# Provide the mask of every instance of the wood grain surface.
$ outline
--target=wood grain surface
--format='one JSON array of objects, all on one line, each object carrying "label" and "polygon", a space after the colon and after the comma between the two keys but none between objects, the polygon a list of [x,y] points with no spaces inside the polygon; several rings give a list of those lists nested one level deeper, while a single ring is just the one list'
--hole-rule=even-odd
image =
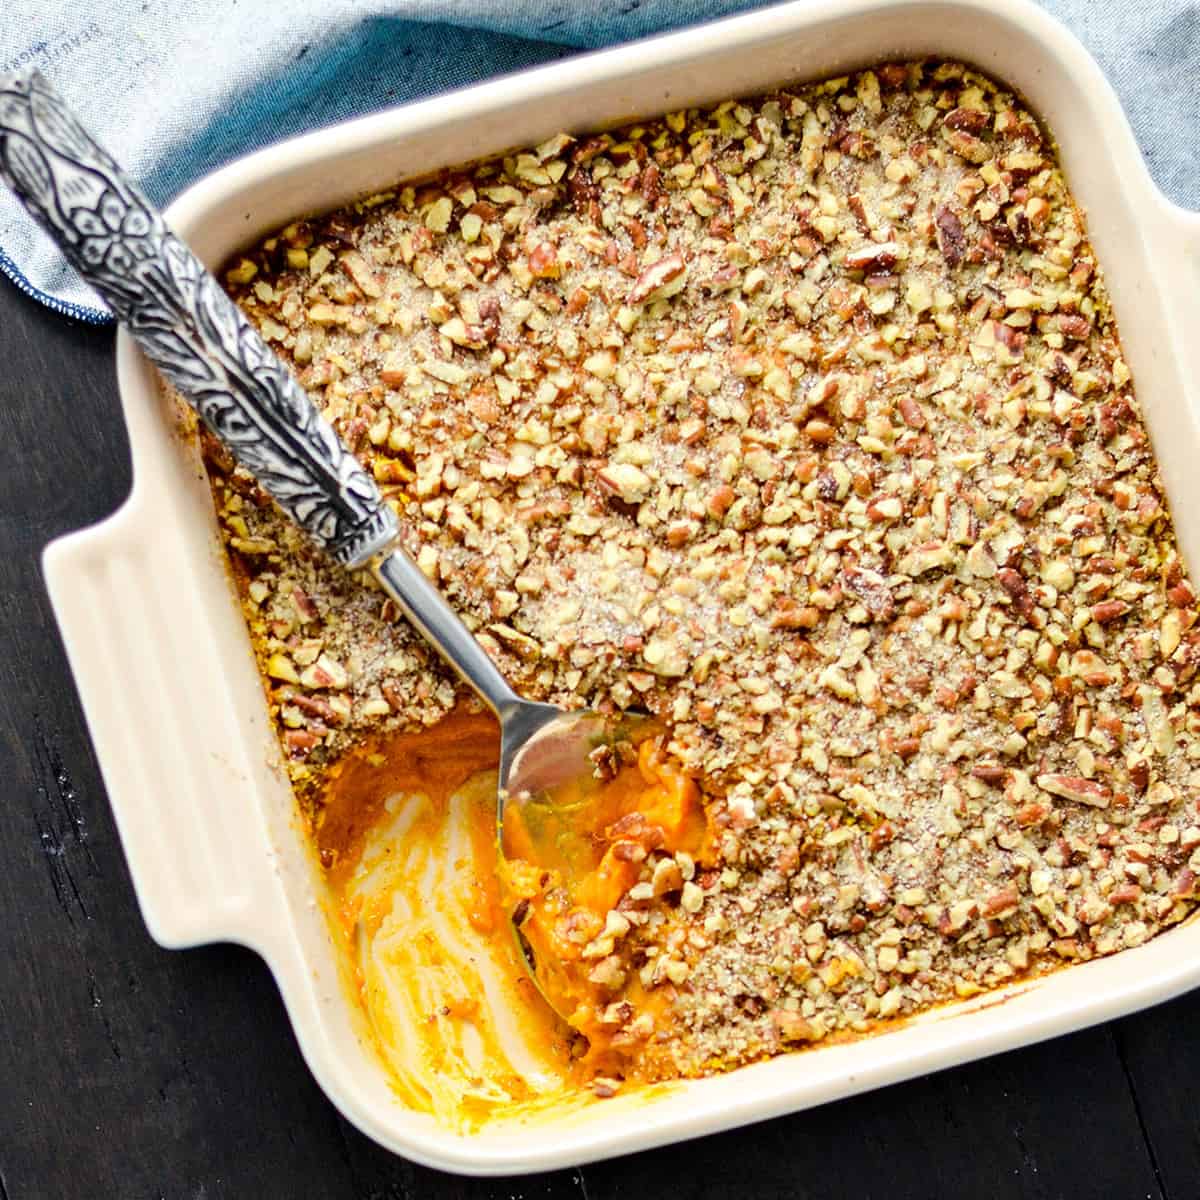
[{"label": "wood grain surface", "polygon": [[129,492],[130,466],[114,381],[111,332],[83,328],[47,312],[0,282],[0,1200],[103,1198],[383,1200],[478,1198],[716,1200],[723,1197],[896,1199],[936,1197],[1190,1198],[1200,1195],[1200,993],[1111,1025],[745,1130],[577,1170],[512,1180],[465,1180],[417,1167],[378,1148],[344,1121],[317,1088],[298,1053],[273,981],[256,956],[231,946],[170,953],[153,944],[141,922],[100,776],[39,573],[39,554],[48,540],[108,515]]}]

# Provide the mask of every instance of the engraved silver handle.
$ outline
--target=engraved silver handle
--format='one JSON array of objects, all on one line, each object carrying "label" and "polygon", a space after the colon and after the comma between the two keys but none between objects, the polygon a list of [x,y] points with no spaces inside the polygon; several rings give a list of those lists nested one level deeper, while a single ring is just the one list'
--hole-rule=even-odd
[{"label": "engraved silver handle", "polygon": [[195,409],[202,420],[285,511],[326,550],[348,567],[361,567],[396,540],[398,521],[372,480],[319,413],[309,396],[199,260],[168,228],[162,216],[87,133],[47,81],[36,71],[0,81],[0,175],[88,283],[104,298],[153,363]]}]

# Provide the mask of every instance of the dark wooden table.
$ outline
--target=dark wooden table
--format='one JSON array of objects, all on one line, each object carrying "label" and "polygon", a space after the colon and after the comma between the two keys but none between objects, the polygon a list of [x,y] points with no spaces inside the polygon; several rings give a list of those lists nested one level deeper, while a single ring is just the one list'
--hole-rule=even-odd
[{"label": "dark wooden table", "polygon": [[39,573],[39,553],[48,540],[105,516],[118,506],[131,486],[128,450],[115,392],[111,332],[78,327],[46,312],[0,280],[0,1168],[0,1200],[233,1198],[263,1200],[448,1200],[452,1197],[614,1198],[619,1196],[872,1198],[1001,1197],[1191,1198],[1200,1195],[1200,993],[1120,1022],[806,1113],[690,1144],[536,1178],[487,1181],[444,1176],[387,1154],[353,1129],[324,1098],[301,1060],[271,977],[255,955],[226,946],[173,954],[155,947],[142,925],[95,760]]}]

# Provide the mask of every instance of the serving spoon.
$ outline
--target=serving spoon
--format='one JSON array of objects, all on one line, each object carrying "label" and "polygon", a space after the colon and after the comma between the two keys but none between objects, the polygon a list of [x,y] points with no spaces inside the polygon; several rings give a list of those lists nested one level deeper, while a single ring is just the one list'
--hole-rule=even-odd
[{"label": "serving spoon", "polygon": [[[159,212],[88,133],[41,73],[32,70],[0,81],[0,175],[84,279],[103,297],[149,359],[195,410],[202,421],[285,512],[326,552],[349,570],[368,569],[421,635],[496,714],[501,731],[497,816],[500,831],[511,805],[528,805],[542,813],[557,793],[576,796],[597,771],[596,750],[627,741],[638,717],[608,716],[589,710],[569,711],[519,696],[433,584],[399,545],[401,530],[397,515],[289,370],[199,260],[169,228]],[[554,825],[535,819],[525,823],[530,831]]]}]

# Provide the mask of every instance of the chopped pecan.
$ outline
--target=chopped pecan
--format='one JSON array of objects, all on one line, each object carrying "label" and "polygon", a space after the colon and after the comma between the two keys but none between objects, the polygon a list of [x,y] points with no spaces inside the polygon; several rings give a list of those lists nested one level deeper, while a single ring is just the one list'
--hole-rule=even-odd
[{"label": "chopped pecan", "polygon": [[948,266],[955,268],[963,259],[968,248],[961,221],[949,207],[943,205],[936,211],[935,218],[938,246]]},{"label": "chopped pecan", "polygon": [[775,610],[771,618],[771,624],[774,628],[810,630],[816,628],[820,621],[820,611],[814,606],[801,606],[791,597],[781,597],[776,603]]},{"label": "chopped pecan", "polygon": [[652,480],[640,468],[628,463],[610,463],[597,472],[597,480],[606,490],[627,503],[639,503],[649,495],[653,486]]},{"label": "chopped pecan", "polygon": [[1139,795],[1144,794],[1149,784],[1149,764],[1143,759],[1134,763],[1129,769],[1129,776],[1130,784],[1135,793]]},{"label": "chopped pecan", "polygon": [[944,118],[944,124],[953,129],[964,130],[971,133],[977,133],[988,125],[991,119],[988,113],[981,110],[972,108],[959,107],[950,111]]},{"label": "chopped pecan", "polygon": [[998,920],[1012,914],[1017,909],[1020,898],[1016,885],[1009,885],[986,897],[980,907],[980,915],[985,919],[994,919]]},{"label": "chopped pecan", "polygon": [[627,302],[632,305],[671,295],[680,290],[686,278],[687,266],[685,259],[678,253],[673,253],[662,258],[641,271],[628,293]]},{"label": "chopped pecan", "polygon": [[897,261],[900,249],[897,243],[886,242],[884,243],[869,243],[847,252],[843,260],[844,265],[851,270],[865,270],[869,268],[884,271],[889,270]]},{"label": "chopped pecan", "polygon": [[976,763],[971,770],[971,774],[976,778],[990,785],[997,786],[1002,785],[1007,779],[1009,772],[1003,765],[996,763]]},{"label": "chopped pecan", "polygon": [[1091,325],[1085,317],[1077,315],[1060,314],[1057,319],[1058,328],[1065,338],[1076,340],[1084,340],[1091,334]]},{"label": "chopped pecan", "polygon": [[536,278],[557,279],[561,273],[561,266],[558,260],[557,251],[554,245],[548,242],[539,242],[529,254],[528,265],[531,274]]},{"label": "chopped pecan", "polygon": [[997,580],[1013,601],[1013,607],[1026,619],[1033,611],[1035,604],[1025,579],[1013,568],[1002,568],[997,573]]},{"label": "chopped pecan", "polygon": [[1042,774],[1037,777],[1037,785],[1043,790],[1059,797],[1094,807],[1108,807],[1112,799],[1112,791],[1101,783],[1078,776],[1070,776],[1062,774]]},{"label": "chopped pecan", "polygon": [[946,141],[953,151],[968,161],[977,164],[981,164],[987,161],[991,154],[990,148],[986,142],[966,130],[947,126],[943,128],[943,135]]},{"label": "chopped pecan", "polygon": [[1093,605],[1091,609],[1092,618],[1099,624],[1103,625],[1118,619],[1129,611],[1129,606],[1126,602],[1119,600],[1110,600]]},{"label": "chopped pecan", "polygon": [[1050,815],[1051,811],[1048,806],[1031,800],[1017,808],[1014,813],[1014,819],[1017,825],[1022,828],[1034,827],[1043,823]]},{"label": "chopped pecan", "polygon": [[915,398],[906,393],[897,398],[897,407],[905,424],[914,429],[921,429],[925,427],[927,422],[921,406]]},{"label": "chopped pecan", "polygon": [[842,580],[845,587],[859,599],[867,610],[877,621],[889,621],[893,615],[895,607],[894,597],[886,579],[876,571],[855,566],[842,571]]},{"label": "chopped pecan", "polygon": [[1171,893],[1175,898],[1196,898],[1200,893],[1197,874],[1189,868],[1183,868],[1172,882]]},{"label": "chopped pecan", "polygon": [[811,1022],[802,1017],[800,1013],[787,1010],[775,1009],[770,1014],[771,1020],[783,1042],[807,1042],[819,1040],[820,1032]]}]

